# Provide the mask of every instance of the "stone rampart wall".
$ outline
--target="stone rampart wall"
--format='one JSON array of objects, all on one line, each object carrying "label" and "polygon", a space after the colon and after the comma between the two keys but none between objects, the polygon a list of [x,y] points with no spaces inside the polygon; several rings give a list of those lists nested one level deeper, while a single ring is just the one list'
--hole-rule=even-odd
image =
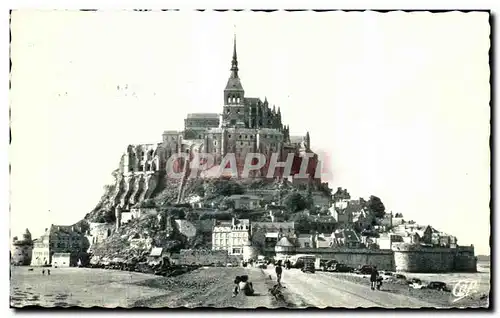
[{"label": "stone rampart wall", "polygon": [[393,247],[396,271],[409,272],[435,273],[438,272],[453,272],[457,271],[476,272],[476,261],[473,247],[444,248],[424,247],[401,244]]},{"label": "stone rampart wall", "polygon": [[335,260],[339,262],[355,268],[365,265],[372,265],[377,266],[378,269],[383,270],[395,270],[393,251],[389,250],[354,249],[338,248],[320,248],[316,249],[298,248],[296,250],[296,254],[303,254],[314,255],[319,258]]}]

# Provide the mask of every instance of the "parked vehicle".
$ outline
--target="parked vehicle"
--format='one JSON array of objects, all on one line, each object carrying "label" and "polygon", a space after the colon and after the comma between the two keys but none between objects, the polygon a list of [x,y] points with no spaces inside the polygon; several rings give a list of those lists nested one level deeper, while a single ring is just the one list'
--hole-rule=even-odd
[{"label": "parked vehicle", "polygon": [[428,289],[431,289],[443,291],[449,291],[451,290],[447,287],[446,283],[437,281],[432,281],[434,282],[430,282],[427,286]]},{"label": "parked vehicle", "polygon": [[389,271],[379,271],[379,276],[383,278],[385,280],[393,279],[394,277],[394,273]]},{"label": "parked vehicle", "polygon": [[315,268],[314,263],[310,262],[306,263],[305,263],[301,270],[301,271],[305,273],[307,272],[311,273],[315,273]]},{"label": "parked vehicle", "polygon": [[320,263],[320,267],[322,271],[329,272],[333,272],[337,263],[337,261],[333,260],[321,260]]},{"label": "parked vehicle", "polygon": [[360,268],[356,270],[355,269],[355,273],[363,275],[367,275],[371,274],[374,268],[372,265],[365,265]]},{"label": "parked vehicle", "polygon": [[294,255],[289,258],[292,267],[298,268],[302,268],[306,262],[312,261],[314,263],[316,259],[316,256],[314,255],[302,254],[296,254],[298,255]]},{"label": "parked vehicle", "polygon": [[344,272],[349,272],[353,271],[353,268],[341,263],[335,263],[333,266],[333,271],[336,272],[341,272],[346,273]]},{"label": "parked vehicle", "polygon": [[259,261],[255,262],[255,267],[263,269],[267,269],[267,265],[265,261],[261,260],[257,260]]},{"label": "parked vehicle", "polygon": [[422,283],[423,282],[419,279],[414,278],[409,281],[409,285],[408,285],[410,289],[425,289],[426,287],[426,285]]}]

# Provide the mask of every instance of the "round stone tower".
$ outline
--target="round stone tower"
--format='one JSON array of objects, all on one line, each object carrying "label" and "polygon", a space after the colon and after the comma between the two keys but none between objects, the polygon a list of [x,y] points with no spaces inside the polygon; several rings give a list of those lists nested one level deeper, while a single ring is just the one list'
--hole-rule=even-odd
[{"label": "round stone tower", "polygon": [[247,240],[247,241],[243,243],[243,260],[246,261],[250,260],[251,259],[256,259],[258,255],[258,253],[257,248],[253,246],[251,241],[249,240]]},{"label": "round stone tower", "polygon": [[276,257],[278,259],[284,259],[291,255],[295,254],[295,246],[291,243],[287,237],[282,237],[278,242],[275,247]]}]

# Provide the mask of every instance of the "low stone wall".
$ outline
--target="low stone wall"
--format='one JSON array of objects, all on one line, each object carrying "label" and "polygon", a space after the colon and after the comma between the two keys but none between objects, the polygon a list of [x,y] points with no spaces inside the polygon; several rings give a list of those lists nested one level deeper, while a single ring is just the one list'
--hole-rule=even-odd
[{"label": "low stone wall", "polygon": [[232,258],[230,258],[227,251],[223,250],[203,250],[200,249],[196,250],[181,250],[179,257],[179,264],[184,265],[190,265],[194,264],[199,265],[206,265],[217,264],[225,265],[228,263],[232,263]]},{"label": "low stone wall", "polygon": [[294,252],[297,254],[303,254],[314,255],[319,258],[335,260],[346,265],[357,268],[358,266],[369,265],[377,266],[378,269],[383,270],[388,270],[393,271],[395,268],[393,251],[389,250],[356,249],[338,248],[320,248],[316,249],[304,248],[299,248]]}]

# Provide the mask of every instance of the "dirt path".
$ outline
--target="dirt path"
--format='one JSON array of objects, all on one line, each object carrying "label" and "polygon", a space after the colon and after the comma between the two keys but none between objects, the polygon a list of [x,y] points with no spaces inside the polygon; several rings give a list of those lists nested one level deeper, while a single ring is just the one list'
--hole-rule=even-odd
[{"label": "dirt path", "polygon": [[[331,307],[356,308],[362,307],[367,308],[373,307],[396,308],[410,308],[433,307],[431,304],[407,296],[394,294],[381,291],[372,291],[368,285],[362,285],[337,279],[328,273],[316,272],[315,274],[303,273],[299,270],[292,269],[283,271],[282,283],[285,287],[284,291],[285,297],[297,307],[316,307],[320,308]],[[264,271],[275,280],[274,268],[271,267]]]},{"label": "dirt path", "polygon": [[[203,268],[190,273],[185,274],[175,278],[176,283],[166,290],[164,295],[153,297],[136,302],[135,306],[143,306],[156,308],[165,307],[175,308],[176,307],[206,307],[225,308],[232,307],[239,308],[276,307],[271,298],[268,292],[268,285],[266,281],[266,277],[261,269],[249,268]],[[248,274],[256,292],[254,296],[245,296],[241,294],[236,297],[232,298],[232,291],[234,287],[233,281],[235,276]],[[161,280],[157,283],[161,286]],[[169,280],[167,277],[162,280]]]}]

